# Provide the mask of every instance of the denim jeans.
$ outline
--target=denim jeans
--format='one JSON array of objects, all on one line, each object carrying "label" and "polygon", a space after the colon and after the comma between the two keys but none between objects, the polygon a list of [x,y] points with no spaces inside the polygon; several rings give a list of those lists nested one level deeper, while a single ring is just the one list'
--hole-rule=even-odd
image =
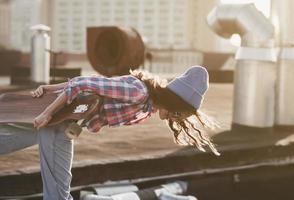
[{"label": "denim jeans", "polygon": [[65,122],[62,124],[46,128],[42,128],[38,131],[31,128],[23,127],[17,127],[9,125],[0,125],[0,155],[5,154],[37,144],[39,144],[39,149],[41,172],[43,184],[43,200],[71,200],[73,199],[70,193],[70,185],[72,177],[71,171],[73,154],[73,141],[69,139],[65,136],[64,131],[68,124]]}]

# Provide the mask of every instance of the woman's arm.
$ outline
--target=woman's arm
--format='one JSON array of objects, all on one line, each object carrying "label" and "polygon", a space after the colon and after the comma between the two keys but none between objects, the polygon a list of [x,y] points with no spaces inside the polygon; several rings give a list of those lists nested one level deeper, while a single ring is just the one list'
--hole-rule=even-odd
[{"label": "woman's arm", "polygon": [[45,85],[40,85],[36,90],[31,92],[32,96],[35,97],[39,97],[43,95],[46,91],[54,91],[62,89],[68,84],[68,82],[64,82],[62,83],[57,84]]},{"label": "woman's arm", "polygon": [[45,110],[39,115],[35,118],[33,124],[34,122],[34,127],[36,127],[38,129],[42,127],[46,126],[51,119],[54,113],[55,113],[61,109],[66,103],[67,98],[65,92],[62,92]]},{"label": "woman's arm", "polygon": [[63,89],[68,83],[69,82],[64,82],[62,83],[57,84],[43,85],[43,86],[45,90],[51,91],[55,91],[61,89]]}]

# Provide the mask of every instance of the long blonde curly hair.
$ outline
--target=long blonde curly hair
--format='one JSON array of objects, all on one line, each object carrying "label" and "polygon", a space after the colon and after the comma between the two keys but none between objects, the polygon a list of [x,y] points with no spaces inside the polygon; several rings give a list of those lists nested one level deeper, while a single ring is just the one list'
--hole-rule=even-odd
[{"label": "long blonde curly hair", "polygon": [[195,108],[173,92],[166,87],[167,83],[167,80],[158,77],[148,72],[140,70],[135,70],[130,72],[131,74],[139,79],[144,82],[148,89],[149,95],[153,102],[157,106],[165,109],[169,112],[174,113],[185,113],[186,118],[175,118],[175,117],[167,119],[168,125],[174,135],[174,139],[175,143],[182,145],[187,145],[197,147],[200,151],[205,151],[204,147],[209,147],[215,155],[220,155],[211,140],[207,133],[197,127],[214,129],[218,125],[206,115]]}]

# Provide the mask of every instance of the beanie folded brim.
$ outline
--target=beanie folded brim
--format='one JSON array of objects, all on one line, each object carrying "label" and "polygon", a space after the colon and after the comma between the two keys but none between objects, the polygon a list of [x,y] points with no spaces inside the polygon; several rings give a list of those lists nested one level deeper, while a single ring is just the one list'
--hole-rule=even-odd
[{"label": "beanie folded brim", "polygon": [[167,86],[167,88],[173,92],[181,98],[187,103],[191,105],[196,109],[199,109],[202,102],[203,97],[193,90],[193,89],[177,79],[173,80],[175,81],[170,82]]}]

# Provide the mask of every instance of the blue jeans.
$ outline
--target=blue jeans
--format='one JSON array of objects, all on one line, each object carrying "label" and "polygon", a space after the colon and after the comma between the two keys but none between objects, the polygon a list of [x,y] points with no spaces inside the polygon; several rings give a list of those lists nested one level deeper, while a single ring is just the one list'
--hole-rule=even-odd
[{"label": "blue jeans", "polygon": [[5,154],[37,144],[39,144],[39,150],[41,170],[43,185],[43,192],[44,200],[71,200],[73,199],[70,193],[70,185],[72,177],[71,171],[73,154],[73,141],[69,139],[65,136],[64,131],[68,124],[65,122],[61,124],[47,128],[43,128],[38,131],[28,128],[23,128],[7,125],[0,125],[0,155]]}]

